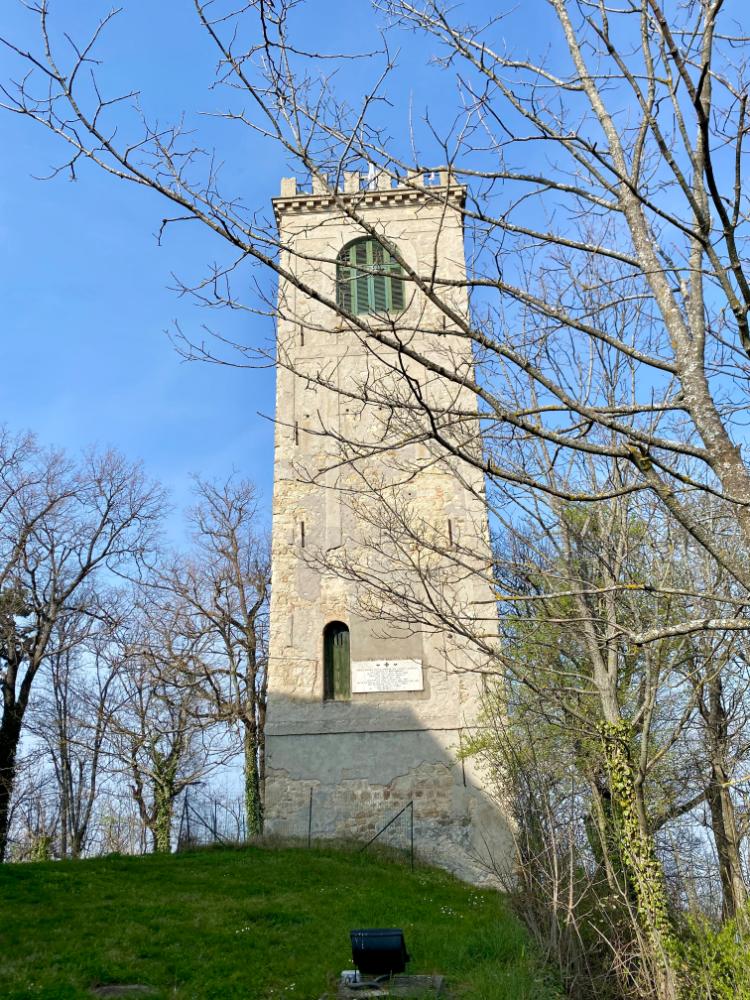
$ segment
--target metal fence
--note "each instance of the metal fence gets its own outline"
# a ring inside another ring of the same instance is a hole
[[[414,802],[411,800],[365,843],[360,850],[365,851],[377,844],[400,848],[405,840],[408,845],[408,854],[411,868],[414,869]],[[407,824],[406,829],[407,833],[402,828]],[[396,845],[392,842],[395,837]]]
[[[177,842],[177,850],[185,850],[192,847],[216,844],[226,846],[244,843],[248,838],[243,798],[216,798],[192,794],[188,788],[183,799],[180,815]]]
[[[311,787],[302,802],[289,803],[289,807],[280,814],[277,809],[267,823],[263,837],[248,837],[243,799],[239,798],[217,798],[186,791],[179,814],[177,850],[185,850],[196,846],[241,844],[251,840],[287,841],[308,848],[330,841],[346,842],[366,852],[382,849],[404,855],[413,868],[415,851],[414,802],[390,802],[377,792],[369,794],[360,792],[343,800],[339,794],[333,802],[330,795],[318,792]]]
[[[388,789],[361,787],[354,789],[343,786],[327,787],[297,785],[287,791],[284,799],[267,802],[266,835],[282,841],[303,842],[309,845],[319,842],[335,842],[389,849],[413,857],[415,844],[414,807],[411,799],[403,795],[394,795]]]

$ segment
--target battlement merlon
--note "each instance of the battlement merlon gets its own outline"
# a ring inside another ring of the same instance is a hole
[[[429,173],[417,172],[398,178],[382,171],[372,176],[355,171],[344,171],[341,177],[342,183],[336,184],[327,178],[319,176],[300,186],[296,177],[281,178],[281,195],[272,201],[277,223],[282,215],[309,211],[316,212],[327,210],[339,203],[353,202],[364,208],[404,203],[449,203],[458,210],[463,208],[466,197],[466,187],[455,182],[452,171],[442,170]]]

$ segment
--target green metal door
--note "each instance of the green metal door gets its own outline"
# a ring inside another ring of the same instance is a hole
[[[324,697],[328,700],[335,700],[348,699],[351,693],[350,666],[349,628],[341,622],[331,622],[326,628],[324,634]]]

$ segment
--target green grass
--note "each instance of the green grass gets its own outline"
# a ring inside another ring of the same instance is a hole
[[[348,930],[361,926],[402,926],[413,958],[409,971],[446,974],[453,996],[489,1000],[549,1000],[557,995],[545,982],[525,934],[499,894],[466,886],[444,872],[419,867],[414,873],[399,863],[371,856],[326,849],[312,850],[255,848],[201,851],[174,856],[114,857],[83,861],[0,866],[0,996],[3,1000],[92,998],[91,987],[111,983],[140,983],[156,988],[156,998],[243,1000],[313,1000],[332,987],[340,969],[351,967]]]

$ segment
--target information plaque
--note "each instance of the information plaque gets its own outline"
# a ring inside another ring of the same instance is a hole
[[[423,691],[422,660],[379,660],[377,661],[352,661],[351,666],[351,693],[387,692],[396,691]]]

